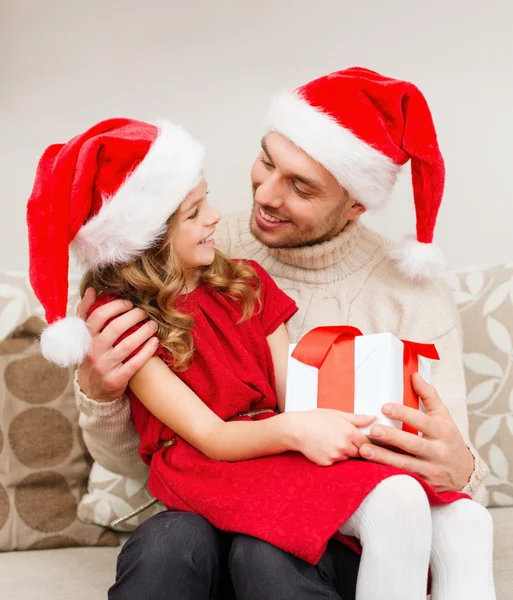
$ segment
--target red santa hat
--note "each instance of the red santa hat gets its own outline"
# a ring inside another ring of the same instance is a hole
[[[39,162],[34,185],[27,207],[31,285],[44,308],[48,325],[41,338],[42,353],[47,359],[64,366],[81,362],[91,347],[91,336],[84,321],[77,317],[67,317],[69,246],[86,267],[95,268],[127,262],[151,247],[166,231],[166,222],[187,195],[201,181],[204,157],[204,148],[181,127],[168,122],[155,125],[129,119],[117,118],[101,122],[64,144],[56,144],[47,148]]]
[[[444,189],[445,169],[429,107],[422,93],[411,83],[389,78],[364,68],[354,67],[324,76],[275,99],[270,108],[267,119],[267,133],[274,131],[283,135],[331,172],[352,197],[368,209],[380,207],[386,202],[394,185],[399,168],[410,159],[416,216],[416,238],[406,239],[394,254],[402,270],[410,277],[432,277],[442,269],[444,260],[440,249],[433,243],[434,229]]]

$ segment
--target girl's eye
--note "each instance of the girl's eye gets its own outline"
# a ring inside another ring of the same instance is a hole
[[[260,158],[261,163],[264,164],[265,167],[269,169],[272,168],[273,168],[273,164],[265,160],[265,157],[262,155]]]
[[[192,219],[196,218],[199,214],[199,208],[196,208],[196,209],[193,214],[191,214],[188,218],[188,219]]]

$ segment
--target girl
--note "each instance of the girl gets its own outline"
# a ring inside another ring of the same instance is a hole
[[[92,311],[115,299],[129,300],[148,314],[159,341],[154,357],[131,379],[129,389],[133,418],[141,439],[140,456],[150,467],[149,490],[170,509],[199,513],[219,529],[258,537],[315,565],[333,534],[358,537],[363,550],[357,590],[357,600],[419,600],[425,597],[429,564],[433,575],[433,600],[494,599],[490,544],[490,520],[485,510],[460,493],[437,493],[419,477],[394,468],[355,459],[365,438],[357,428],[370,424],[374,418],[328,410],[283,413],[289,339],[284,324],[298,309],[256,262],[229,260],[215,249],[214,232],[220,217],[207,201],[207,187],[202,174],[203,150],[185,131],[170,124],[155,126],[123,119],[105,121],[63,145],[51,146],[41,159],[28,209],[32,284],[44,306],[50,326],[42,336],[42,349],[46,357],[65,365],[82,359],[91,341],[83,321],[65,317],[67,246],[69,241],[88,268],[81,288],[93,287],[100,296]],[[125,335],[138,335],[136,327]]]

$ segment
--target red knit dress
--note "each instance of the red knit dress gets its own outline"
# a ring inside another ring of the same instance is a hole
[[[134,423],[141,439],[140,452],[143,461],[150,465],[148,490],[170,509],[198,513],[217,528],[228,532],[241,533],[262,539],[313,564],[318,562],[329,540],[379,482],[390,476],[405,473],[399,469],[361,460],[346,460],[327,467],[317,466],[297,451],[237,462],[211,460],[179,436],[172,446],[163,446],[175,433],[152,415],[133,393],[129,392]],[[240,413],[262,409],[277,409],[272,357],[266,338],[297,311],[295,303],[279,289],[267,273],[256,263],[249,261],[261,280],[261,311],[239,325],[240,310],[236,302],[203,285],[179,299],[180,311],[193,315],[195,322],[193,332],[195,351],[191,368],[177,374],[221,419],[226,420]],[[449,503],[467,496],[459,493],[437,493],[421,478],[411,474],[422,484],[431,504]],[[170,357],[165,349],[159,348],[156,354],[169,364]],[[92,310],[113,299],[105,296],[99,299]],[[273,413],[262,413],[253,419],[273,418]]]

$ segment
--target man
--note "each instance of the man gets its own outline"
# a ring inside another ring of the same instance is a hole
[[[300,309],[287,326],[294,342],[314,326],[350,323],[366,333],[391,331],[401,338],[435,343],[442,360],[432,368],[433,387],[421,382],[416,388],[426,407],[426,415],[399,405],[388,406],[386,414],[423,432],[423,438],[398,430],[374,425],[370,435],[398,448],[398,452],[368,443],[359,448],[363,458],[401,467],[423,476],[437,491],[462,490],[479,499],[487,468],[468,443],[466,397],[457,314],[446,290],[437,280],[426,278],[440,266],[440,253],[432,243],[436,218],[443,191],[444,167],[429,109],[420,91],[409,83],[389,79],[365,69],[355,68],[325,76],[274,102],[269,113],[267,132],[251,174],[254,202],[249,228],[247,215],[230,218],[216,232],[217,247],[231,256],[255,259],[273,276],[280,287],[295,299]],[[357,561],[342,545],[332,542],[316,568],[258,540],[241,536],[231,539],[196,515],[166,512],[144,522],[120,553],[116,583],[109,598],[225,598],[226,562],[238,599],[278,598],[294,599],[354,597]],[[85,439],[93,457],[106,467],[124,475],[144,476],[145,470],[137,454],[138,440],[130,420],[130,408],[123,395],[130,377],[153,355],[157,345],[151,325],[144,325],[114,349],[113,344],[127,329],[146,318],[140,309],[131,310],[120,300],[97,309],[87,321],[94,340],[92,351],[78,371],[77,397]],[[383,205],[392,190],[399,167],[411,159],[418,237],[395,251],[391,242],[362,226],[359,218],[367,208]],[[89,290],[78,308],[84,318],[95,297]],[[124,364],[123,360],[143,344],[139,352]]]

